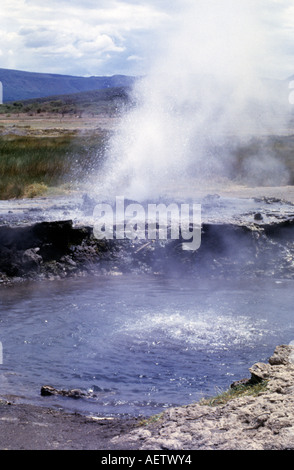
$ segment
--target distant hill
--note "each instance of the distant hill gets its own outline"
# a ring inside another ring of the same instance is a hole
[[[7,113],[26,113],[30,114],[41,113],[54,113],[82,115],[83,113],[97,115],[95,114],[115,115],[127,106],[131,106],[132,102],[130,95],[131,87],[126,86],[120,87],[106,88],[62,95],[53,95],[49,97],[44,97],[25,100],[19,100],[12,102],[7,102],[0,106],[0,114]]]
[[[130,87],[137,78],[123,75],[105,76],[98,77],[94,76],[90,77],[84,77],[65,75],[19,71],[0,68],[0,80],[3,85],[3,102],[9,102],[61,95],[83,92],[108,88],[125,87]]]

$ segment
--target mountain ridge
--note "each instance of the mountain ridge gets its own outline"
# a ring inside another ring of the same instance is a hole
[[[84,77],[80,76],[67,75],[47,73],[32,72],[0,68],[0,80],[3,85],[3,103],[9,102],[54,96],[58,95],[71,94],[87,91],[91,91],[100,89],[122,87],[128,87],[132,85],[137,78],[125,75],[99,76]]]

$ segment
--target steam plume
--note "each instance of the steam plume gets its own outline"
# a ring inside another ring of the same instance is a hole
[[[268,55],[265,26],[262,21],[264,10],[253,1],[233,0],[194,0],[183,2],[184,7],[175,24],[165,31],[151,70],[145,78],[139,80],[133,91],[134,108],[126,114],[110,144],[105,183],[105,191],[120,194],[139,200],[162,195],[167,188],[178,186],[179,180],[188,181],[190,176],[197,178],[198,184],[219,175],[229,175],[234,161],[234,152],[237,146],[255,133],[271,133],[277,125],[277,116],[284,116],[279,97],[275,100],[270,82],[263,80],[263,66]],[[267,165],[266,157],[258,155],[259,162],[257,167],[261,172],[263,164]],[[276,161],[275,173],[278,165]]]

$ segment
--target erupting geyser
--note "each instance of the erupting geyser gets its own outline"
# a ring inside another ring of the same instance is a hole
[[[103,177],[103,193],[114,197],[119,194],[138,200],[173,194],[173,187],[190,184],[191,176],[197,186],[216,176],[229,177],[234,163],[236,146],[256,133],[272,131],[273,119],[280,115],[281,99],[274,96],[270,81],[263,80],[269,55],[265,26],[262,21],[266,7],[263,2],[232,0],[217,0],[182,1],[183,7],[176,20],[168,24],[167,30],[162,31],[162,37],[153,65],[146,76],[137,82],[132,95],[135,106],[124,116],[116,133],[109,146],[107,163]],[[266,163],[268,169],[269,161],[263,163],[263,156],[259,154],[259,172]],[[274,172],[278,173],[280,166],[276,164]]]

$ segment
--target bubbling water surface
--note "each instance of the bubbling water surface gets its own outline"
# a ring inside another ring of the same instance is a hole
[[[46,285],[29,285],[1,289],[0,314],[0,337],[3,347],[3,363],[0,367],[1,395],[13,394],[38,404],[60,406],[85,413],[102,415],[125,414],[146,416],[170,406],[187,404],[226,388],[234,381],[248,376],[248,368],[257,361],[267,361],[277,344],[290,342],[294,336],[294,322],[292,311],[294,296],[292,281],[194,281],[190,279],[126,275],[53,282]],[[75,400],[68,398],[40,397],[40,387],[46,383],[60,389],[76,388],[95,393],[96,398]]]

